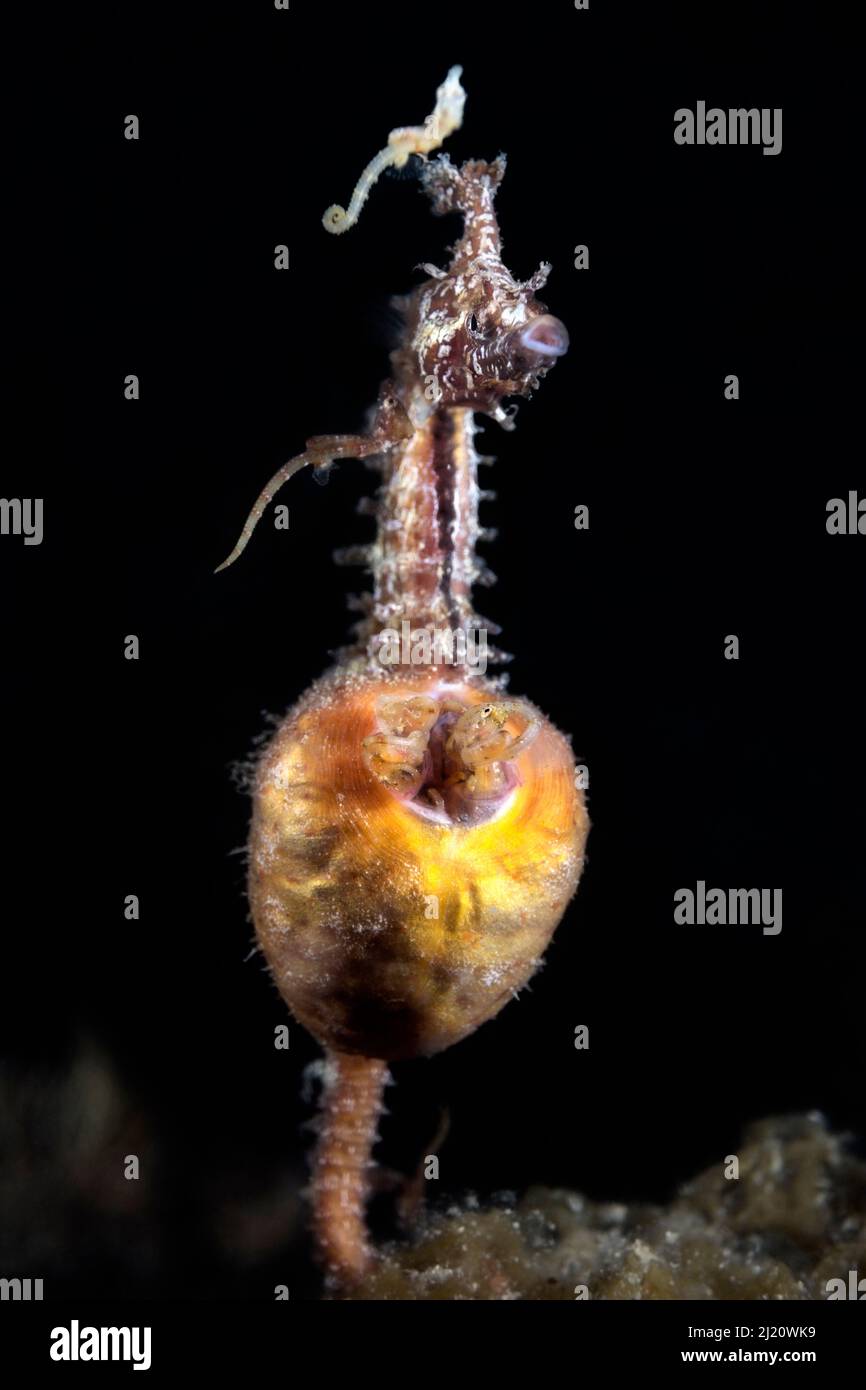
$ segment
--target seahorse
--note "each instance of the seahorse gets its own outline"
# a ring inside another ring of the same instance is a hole
[[[461,69],[453,68],[438,91],[436,108],[422,126],[396,129],[360,179],[348,211],[330,207],[322,220],[330,232],[351,227],[381,169],[413,160],[435,214],[460,213],[463,225],[446,269],[424,266],[429,278],[397,303],[405,328],[367,431],[356,435],[315,436],[265,487],[223,569],[238,557],[277,489],[304,465],[322,471],[338,458],[371,458],[381,470],[376,540],[357,555],[372,572],[372,592],[362,596],[354,642],[288,713],[256,765],[250,845],[249,897],[258,940],[283,1000],[325,1050],[322,1108],[309,1193],[316,1250],[335,1287],[362,1280],[376,1258],[365,1223],[373,1152],[390,1061],[435,1055],[495,1016],[532,976],[579,882],[589,822],[569,742],[531,702],[508,694],[504,677],[486,675],[486,635],[500,630],[473,611],[472,589],[493,579],[476,555],[479,501],[477,415],[513,429],[512,397],[527,397],[568,348],[568,331],[536,297],[551,269],[544,262],[527,282],[517,282],[503,263],[494,199],[505,172],[505,157],[453,166],[446,154],[430,155],[463,120]]]

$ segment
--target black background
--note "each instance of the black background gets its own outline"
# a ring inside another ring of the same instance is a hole
[[[282,1193],[290,1208],[305,1179],[301,1074],[318,1047],[294,1024],[288,1054],[272,1047],[285,1011],[251,943],[242,858],[249,808],[231,776],[259,733],[323,670],[348,633],[345,599],[364,579],[332,564],[331,550],[373,534],[353,509],[375,480],[358,462],[336,468],[324,489],[302,474],[285,491],[291,530],[262,525],[238,565],[214,577],[262,483],[314,433],[358,429],[385,373],[394,330],[388,299],[419,281],[418,263],[443,261],[458,224],[433,217],[412,180],[382,179],[353,230],[333,239],[319,225],[395,125],[421,122],[450,64],[464,65],[465,125],[446,145],[452,159],[509,154],[498,205],[508,266],[522,279],[544,258],[554,265],[543,299],[570,329],[572,348],[505,435],[491,423],[480,443],[499,460],[482,481],[499,493],[481,515],[500,535],[484,552],[500,581],[478,599],[512,653],[510,689],[533,699],[567,732],[590,771],[591,832],[585,876],[532,988],[477,1034],[439,1058],[398,1065],[379,1151],[386,1165],[411,1170],[447,1109],[440,1187],[447,1194],[563,1183],[598,1198],[665,1200],[681,1180],[736,1149],[745,1121],[818,1107],[834,1126],[863,1134],[863,702],[864,538],[827,536],[826,502],[866,483],[854,418],[861,396],[858,103],[850,33],[807,6],[700,7],[572,5],[339,8],[296,2],[288,14],[253,5],[76,18],[65,88],[32,132],[30,250],[38,276],[19,353],[26,442],[4,467],[4,496],[45,496],[45,543],[36,549],[2,539],[5,760],[7,788],[4,1051],[22,1093],[38,1097],[76,1054],[107,1058],[146,1153],[147,1240],[134,1220],[108,1241],[92,1212],[122,1209],[124,1133],[69,1218],[46,1215],[45,1274],[83,1293],[261,1297],[279,1279],[301,1295],[317,1291],[300,1225],[240,1256],[229,1216]],[[674,145],[673,111],[697,103],[784,108],[783,153]],[[711,886],[783,888],[784,929],[676,927],[672,893],[700,879]],[[27,1203],[34,1161],[27,1143],[7,1169],[6,1197]],[[123,920],[127,893],[141,895],[141,921]],[[128,372],[141,376],[141,401],[122,399]],[[140,115],[141,141],[123,140],[123,118]],[[275,244],[290,245],[291,270],[273,269]],[[127,633],[140,636],[141,660],[122,659]],[[589,244],[590,271],[573,269],[575,244]],[[576,504],[590,506],[590,531],[573,530]],[[740,661],[722,659],[728,633],[740,636]],[[740,401],[722,397],[727,373],[740,376]],[[590,1026],[590,1051],[572,1047],[579,1023]]]

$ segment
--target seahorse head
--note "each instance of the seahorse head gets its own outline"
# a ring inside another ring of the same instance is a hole
[[[459,212],[464,218],[464,232],[454,247],[447,272],[428,267],[432,277],[400,305],[408,320],[409,346],[394,354],[394,368],[405,385],[413,382],[432,406],[464,406],[498,416],[507,397],[528,395],[568,347],[568,330],[535,296],[546,282],[550,267],[544,262],[527,282],[516,281],[502,260],[500,235],[493,201],[505,170],[504,155],[492,162],[468,161],[458,170],[445,155],[424,164],[421,179],[437,213]]]

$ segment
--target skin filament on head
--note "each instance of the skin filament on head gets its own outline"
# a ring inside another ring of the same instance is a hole
[[[426,119],[423,126],[397,128],[390,133],[387,146],[372,159],[363,172],[354,190],[348,210],[336,204],[327,209],[322,219],[325,229],[334,234],[341,234],[355,224],[372,187],[387,167],[403,168],[412,154],[425,155],[437,149],[452,132],[461,126],[466,95],[460,81],[462,67],[456,66],[451,68],[445,80],[437,90],[437,101],[434,110]]]

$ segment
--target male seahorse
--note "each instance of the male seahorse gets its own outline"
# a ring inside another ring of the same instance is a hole
[[[566,329],[535,297],[550,271],[544,263],[527,283],[516,282],[503,263],[493,198],[505,171],[505,157],[453,167],[447,156],[427,157],[461,122],[465,96],[456,67],[439,90],[436,108],[422,127],[398,129],[361,177],[348,211],[331,207],[322,219],[331,232],[353,225],[377,174],[414,156],[435,213],[459,212],[464,222],[447,271],[425,266],[431,277],[399,303],[405,331],[367,433],[316,437],[274,477],[259,499],[226,566],[238,556],[277,489],[302,466],[324,469],[335,459],[378,457],[382,475],[375,540],[362,554],[374,577],[354,644],[289,712],[259,762],[255,778],[249,892],[258,939],[288,1008],[326,1049],[323,1107],[310,1192],[318,1253],[336,1283],[361,1279],[373,1258],[364,1221],[369,1172],[389,1060],[436,1054],[493,1017],[533,974],[580,878],[588,821],[568,742],[530,702],[506,695],[504,678],[489,679],[471,636],[497,630],[472,611],[472,586],[493,579],[475,556],[475,543],[489,534],[479,528],[475,414],[514,428],[505,398],[528,395],[568,346]]]

